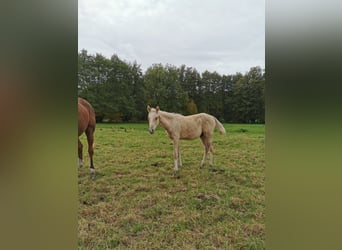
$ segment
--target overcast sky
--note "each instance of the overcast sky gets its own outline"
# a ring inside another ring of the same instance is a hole
[[[265,67],[265,0],[259,0],[135,0],[78,0],[78,50],[85,49],[91,54],[99,53],[109,58],[114,54],[118,55],[120,59],[130,62],[136,61],[144,71],[154,63],[171,64],[177,66],[184,64],[188,67],[194,67],[201,73],[206,70],[215,71],[221,74],[233,74],[237,72],[246,73],[251,67],[258,66]]]

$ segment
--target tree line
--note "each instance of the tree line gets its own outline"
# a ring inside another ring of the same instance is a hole
[[[93,106],[97,115],[97,122],[130,122],[145,121],[147,116],[146,105],[154,106],[159,105],[162,110],[188,115],[203,112],[211,114],[223,122],[240,123],[265,123],[265,103],[264,99],[265,83],[265,71],[258,66],[252,68],[244,74],[238,72],[231,75],[222,75],[216,72],[205,71],[201,73],[194,68],[183,65],[179,67],[172,65],[153,64],[143,73],[141,67],[136,61],[132,63],[122,60],[116,55],[106,58],[100,54],[92,55],[85,50],[81,50],[78,54],[78,95],[88,100]]]

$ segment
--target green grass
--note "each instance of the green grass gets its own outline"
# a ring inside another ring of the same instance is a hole
[[[227,131],[227,135],[214,134],[214,146],[215,150],[214,167],[209,168],[208,161],[205,168],[199,169],[203,151],[200,139],[189,141],[180,141],[183,165],[180,171],[180,179],[173,178],[173,145],[163,129],[159,127],[153,136],[148,133],[148,123],[144,124],[98,124],[95,133],[95,150],[94,161],[97,173],[95,180],[89,179],[89,167],[79,168],[79,212],[78,227],[79,249],[245,249],[265,249],[265,176],[264,125],[223,124]],[[84,135],[82,141],[84,145],[85,165],[90,165],[86,152],[87,148]]]

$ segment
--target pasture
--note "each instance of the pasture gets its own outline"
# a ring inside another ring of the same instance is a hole
[[[91,179],[89,175],[89,157],[84,150],[84,167],[78,170],[79,202],[78,229],[78,241],[79,249],[248,249],[265,249],[265,129],[264,125],[224,124],[227,134],[220,135],[215,131],[213,141],[215,151],[214,166],[210,169],[208,161],[204,168],[200,168],[203,150],[200,139],[189,141],[180,140],[183,165],[179,172],[180,178],[173,178],[173,145],[163,128],[159,127],[152,136],[148,131],[148,123],[142,124],[97,124],[95,135],[94,160],[96,179]],[[86,140],[84,135],[79,138],[85,146]]]

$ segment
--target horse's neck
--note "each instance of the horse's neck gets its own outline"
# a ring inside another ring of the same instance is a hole
[[[173,122],[175,118],[175,114],[169,113],[164,111],[160,111],[160,125],[170,133],[172,128],[172,122]]]

